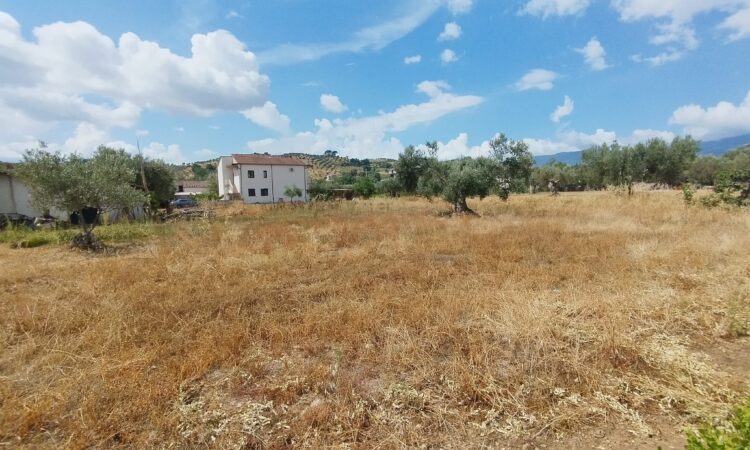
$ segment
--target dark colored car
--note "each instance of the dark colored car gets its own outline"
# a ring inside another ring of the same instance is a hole
[[[170,201],[170,206],[174,208],[182,208],[193,207],[197,205],[197,203],[193,198],[187,197],[183,197],[185,198],[180,198],[172,201],[171,203]]]

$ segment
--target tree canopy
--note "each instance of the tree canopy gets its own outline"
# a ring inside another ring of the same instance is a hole
[[[69,212],[78,211],[88,207],[100,209],[118,208],[122,209],[143,205],[146,201],[145,195],[135,187],[136,172],[131,156],[123,150],[118,150],[101,146],[90,159],[77,155],[63,155],[40,149],[27,150],[15,171],[16,175],[29,187],[33,205],[42,210],[55,208]]]

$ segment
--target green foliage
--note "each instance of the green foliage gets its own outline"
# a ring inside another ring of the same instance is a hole
[[[734,206],[747,206],[750,199],[750,172],[742,171],[733,171],[731,172],[723,172],[718,175],[714,182],[714,187],[715,195],[717,195],[722,203]]]
[[[526,144],[521,141],[514,141],[501,134],[490,142],[493,157],[463,158],[451,161],[439,161],[436,156],[438,148],[435,142],[425,144],[429,150],[429,157],[421,156],[420,169],[422,173],[418,181],[418,190],[420,194],[428,196],[438,195],[453,204],[454,213],[472,212],[466,202],[467,197],[478,197],[483,198],[495,192],[506,201],[511,192],[526,192],[532,171],[533,158]],[[400,157],[412,152],[413,147],[408,147]]]
[[[377,192],[381,194],[390,196],[391,197],[396,197],[402,191],[402,187],[398,180],[394,177],[390,177],[381,180],[377,185]]]
[[[82,210],[87,207],[102,209],[114,208],[119,209],[130,208],[145,204],[146,200],[144,194],[136,189],[133,184],[137,176],[131,156],[123,150],[117,150],[101,146],[95,153],[91,159],[86,159],[78,155],[63,156],[58,153],[51,153],[41,149],[29,150],[25,153],[21,164],[16,168],[15,173],[30,188],[33,205],[42,210],[54,208],[69,212]]]
[[[207,180],[210,177],[212,173],[215,173],[217,169],[217,165],[213,163],[207,163],[203,164],[197,163],[193,163],[190,167],[194,177],[194,180],[203,181]]]
[[[750,449],[750,397],[745,402],[736,409],[729,418],[729,422],[726,426],[722,427],[707,424],[701,427],[697,433],[691,432],[687,432],[687,442],[686,449],[691,450],[741,450]]]
[[[308,193],[311,199],[316,200],[329,200],[331,197],[331,191],[329,191],[337,186],[333,183],[320,179],[316,180],[312,180],[308,186]]]
[[[481,198],[488,196],[497,185],[498,164],[495,160],[488,158],[466,158],[450,161],[439,161],[434,157],[429,160],[425,174],[419,179],[419,193],[428,196],[438,195],[452,204],[455,212],[465,212],[469,211],[466,201],[467,197],[477,196]]]
[[[695,190],[693,185],[689,183],[685,183],[682,188],[683,200],[686,206],[692,206],[695,202]]]
[[[582,190],[584,186],[580,172],[577,166],[570,166],[562,162],[551,161],[543,166],[534,168],[531,177],[531,184],[535,186],[537,190],[545,191],[549,190],[548,186],[551,181],[557,181],[558,191],[575,191]]]
[[[501,134],[489,142],[492,155],[497,164],[496,169],[496,175],[506,184],[505,188],[517,193],[526,192],[528,188],[534,163],[533,155],[529,152],[527,144],[522,141],[515,141],[508,138],[503,134]]]
[[[409,193],[413,193],[417,192],[420,177],[423,175],[427,166],[427,157],[423,151],[413,146],[408,146],[399,156],[395,166],[397,180],[400,184],[405,192]]]
[[[689,137],[684,138],[676,138],[669,144],[661,139],[653,139],[645,143],[641,143],[634,146],[622,146],[616,142],[611,145],[604,144],[599,146],[595,146],[583,152],[580,173],[583,179],[590,188],[599,189],[609,185],[616,186],[631,185],[635,182],[647,182],[664,184],[672,186],[678,185],[688,178],[688,171],[692,166],[699,150],[698,142]]]
[[[285,186],[284,195],[288,197],[289,197],[293,202],[295,198],[304,196],[302,191],[299,187],[292,185],[287,185],[289,186]]]
[[[370,198],[376,191],[376,187],[374,181],[369,177],[364,177],[358,178],[353,187],[353,191],[358,194],[365,198]]]
[[[723,155],[719,158],[712,156],[700,157],[695,160],[688,172],[690,181],[702,185],[712,185],[718,176],[722,173],[737,173],[750,172],[750,148],[741,148],[729,152]]]
[[[159,160],[144,160],[143,167],[147,186],[149,193],[149,197],[150,206],[154,209],[165,206],[174,195],[175,191],[175,182],[174,175],[169,165]],[[142,185],[140,173],[136,173],[136,180],[134,184],[139,187]],[[133,162],[137,164],[137,159],[133,158]]]

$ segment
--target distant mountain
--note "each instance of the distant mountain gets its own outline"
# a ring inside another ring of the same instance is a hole
[[[561,162],[570,165],[575,165],[580,163],[581,159],[582,151],[575,151],[571,152],[565,152],[559,153],[552,155],[545,155],[535,156],[535,165],[541,166],[545,165],[552,161]]]
[[[701,155],[709,155],[720,156],[729,151],[742,147],[750,145],[750,134],[744,134],[746,135],[737,136],[713,141],[703,142],[701,145]]]
[[[750,145],[750,134],[738,136],[712,141],[701,142],[701,146],[700,155],[705,156],[709,155],[720,156],[732,150],[742,147]],[[562,162],[571,165],[579,164],[581,160],[582,151],[575,151],[571,152],[564,152],[551,155],[542,155],[534,157],[536,165],[541,166],[547,164],[552,161]]]

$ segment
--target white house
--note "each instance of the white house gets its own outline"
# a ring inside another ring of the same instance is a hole
[[[308,175],[307,171],[308,165],[300,159],[288,157],[259,154],[233,154],[235,155],[221,157],[218,166],[218,185],[220,198],[227,200],[232,199],[241,199],[248,203],[271,203],[295,201],[308,201]],[[302,196],[293,199],[285,195],[285,191],[288,186],[294,186],[300,189]]]

